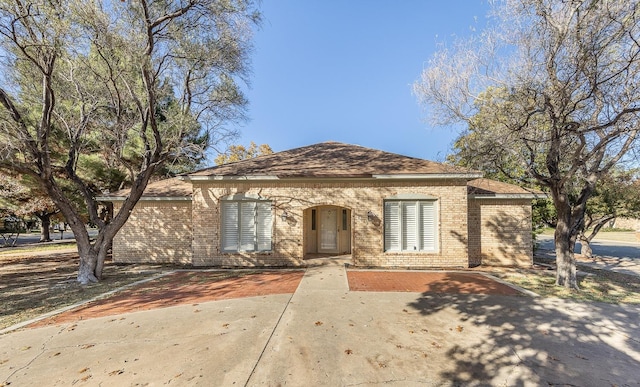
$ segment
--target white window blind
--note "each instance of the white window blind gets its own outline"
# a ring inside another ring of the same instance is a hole
[[[417,241],[418,243],[418,235],[417,203],[414,202],[410,203],[405,202],[401,203],[402,207],[402,233],[403,237],[402,250],[409,251],[414,251],[418,250]]]
[[[222,225],[221,229],[222,233],[222,251],[237,251],[238,249],[239,230],[238,215],[239,202],[232,202],[224,201],[222,204]]]
[[[384,223],[385,251],[393,251],[400,250],[400,225],[399,202],[386,202],[384,212]]]
[[[385,201],[384,216],[384,223],[385,251],[437,251],[437,221],[436,202],[431,200],[425,200],[399,201]]]
[[[257,227],[256,231],[257,241],[257,249],[260,251],[271,251],[272,220],[271,202],[257,202]]]
[[[222,251],[271,251],[271,243],[272,225],[271,202],[265,201],[223,201],[221,205],[222,211]]]
[[[421,244],[420,249],[426,251],[436,251],[436,209],[434,200],[429,202],[421,202],[420,206],[422,222],[421,223]]]

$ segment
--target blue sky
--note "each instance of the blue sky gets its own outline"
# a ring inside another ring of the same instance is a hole
[[[248,91],[250,121],[240,127],[241,137],[238,143],[247,144],[251,141],[269,144],[275,152],[329,140],[361,145],[401,154],[438,161],[443,160],[457,134],[452,128],[430,127],[425,121],[425,113],[412,94],[411,86],[439,44],[453,41],[454,37],[469,35],[473,28],[480,29],[489,8],[485,0],[368,0],[263,0],[261,6],[264,22],[256,32],[251,87]]]

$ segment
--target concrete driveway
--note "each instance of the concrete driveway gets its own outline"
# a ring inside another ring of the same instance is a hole
[[[362,385],[523,385],[638,386],[640,378],[640,313],[637,307],[576,303],[555,299],[543,299],[526,296],[500,296],[398,292],[358,292],[349,290],[344,265],[338,263],[308,268],[295,293],[190,304],[20,331],[0,336],[0,385],[196,385],[237,386],[322,385],[339,386]]]

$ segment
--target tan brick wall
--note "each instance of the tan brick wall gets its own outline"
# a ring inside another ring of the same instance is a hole
[[[149,201],[143,200],[138,202],[128,220],[115,237],[113,243],[113,256],[114,262],[128,263],[137,262],[170,263],[190,264],[192,260],[192,232],[191,219],[192,207],[190,201]],[[120,207],[119,203],[115,202],[113,211],[118,211]]]
[[[193,207],[193,241],[193,265],[236,266],[294,266],[303,264],[304,242],[303,211],[308,208],[323,205],[333,205],[351,209],[352,249],[353,264],[366,266],[435,267],[468,267],[467,248],[467,203],[466,180],[450,180],[443,181],[417,181],[412,182],[386,181],[351,181],[327,183],[283,182],[194,182]],[[428,195],[438,198],[439,232],[439,251],[435,253],[384,253],[383,248],[383,199],[403,193]],[[238,193],[253,194],[272,201],[274,208],[273,250],[268,253],[227,254],[220,251],[220,221],[219,202],[221,198]],[[372,211],[380,221],[369,222],[367,212]],[[281,219],[281,213],[286,210],[290,217],[285,223]]]
[[[533,258],[533,248],[531,214],[531,200],[499,199],[469,199],[469,260],[471,265],[522,266],[531,266]]]
[[[614,223],[612,227],[627,229],[635,230],[636,231],[640,231],[640,219],[634,218],[617,218]],[[604,227],[609,227],[610,225],[608,224]]]

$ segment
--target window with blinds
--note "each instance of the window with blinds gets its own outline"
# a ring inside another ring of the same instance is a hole
[[[225,200],[221,202],[221,247],[223,251],[229,252],[246,251],[271,251],[272,219],[271,201],[235,201]]]
[[[430,252],[437,251],[437,224],[436,201],[432,200],[424,200],[400,201],[390,200],[384,202],[384,245],[385,251],[419,251]]]

